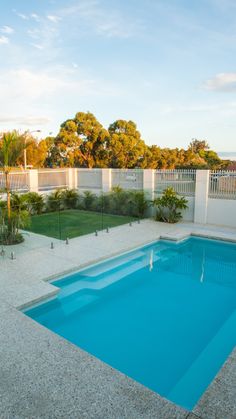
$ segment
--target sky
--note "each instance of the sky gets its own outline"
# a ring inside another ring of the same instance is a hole
[[[40,135],[57,134],[61,123],[79,112],[91,111],[106,128],[117,119],[134,120],[147,145],[156,144],[162,147],[187,147],[192,138],[204,139],[208,141],[212,149],[219,151],[236,151],[236,0],[20,0],[0,0],[0,131],[16,128],[23,131],[42,130]]]

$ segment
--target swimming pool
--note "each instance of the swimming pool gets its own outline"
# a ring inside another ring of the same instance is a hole
[[[59,280],[52,282],[60,288],[60,293],[54,300],[25,311],[27,315],[122,372],[170,400],[188,409],[192,409],[236,344],[236,244],[192,237],[182,242],[176,243],[160,241],[88,268]]]

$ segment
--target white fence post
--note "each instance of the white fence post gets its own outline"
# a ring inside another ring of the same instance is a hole
[[[109,192],[111,190],[112,180],[112,173],[111,169],[103,168],[102,171],[102,191],[105,192]]]
[[[66,185],[68,189],[73,189],[74,187],[74,178],[73,174],[74,176],[73,169],[71,168],[67,168],[66,171]]]
[[[154,198],[155,187],[154,186],[154,175],[155,171],[152,169],[144,169],[143,172],[143,190],[148,194],[148,198],[151,200],[155,199]]]
[[[77,190],[78,188],[78,169],[76,168],[71,169],[73,170],[73,181],[74,179],[73,186],[74,184],[73,188]]]
[[[195,223],[206,224],[207,220],[208,199],[209,183],[209,177],[210,171],[208,170],[197,170],[196,173],[196,181],[195,200],[194,217],[194,221]]]
[[[77,168],[70,168],[66,169],[66,180],[67,188],[70,189],[78,189],[77,172]]]
[[[36,169],[30,169],[28,173],[28,183],[29,191],[32,192],[38,192],[38,170]]]

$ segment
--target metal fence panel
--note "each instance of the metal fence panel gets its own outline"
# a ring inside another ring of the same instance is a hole
[[[117,186],[119,186],[124,189],[132,189],[139,190],[143,189],[143,170],[139,169],[112,169],[112,187]]]
[[[10,188],[12,191],[23,192],[27,192],[29,189],[29,175],[27,171],[15,171],[9,173],[9,178]],[[4,190],[6,186],[5,181],[5,176],[3,172],[0,172],[0,190]]]
[[[210,173],[209,186],[209,197],[211,198],[226,199],[236,199],[236,171],[211,171]]]
[[[195,196],[196,176],[196,170],[155,170],[154,184],[155,194],[160,196],[166,188],[171,187],[179,194],[185,196]]]

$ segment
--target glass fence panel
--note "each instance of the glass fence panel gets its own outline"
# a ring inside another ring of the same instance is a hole
[[[52,194],[41,196],[37,194],[29,194],[22,199],[19,205],[18,196],[12,197],[12,203],[11,208],[13,213],[20,221],[20,229],[32,232],[46,236],[52,239],[65,240],[74,238],[91,233],[95,235],[102,231],[109,232],[111,228],[126,224],[132,226],[132,223],[137,222],[147,214],[149,203],[146,199],[143,191],[134,190],[130,191],[119,190],[111,192],[96,194],[90,191],[86,191],[78,193],[77,191],[56,191]],[[2,209],[4,213],[4,217],[0,216],[2,220],[2,226],[6,221],[7,213],[5,200]],[[25,217],[25,211],[29,213],[29,217]],[[25,218],[23,222],[23,215]]]

